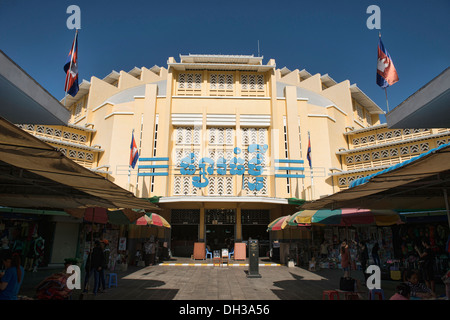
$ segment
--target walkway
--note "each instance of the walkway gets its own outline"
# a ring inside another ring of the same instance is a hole
[[[175,265],[164,264],[145,267],[128,267],[127,271],[117,271],[118,277],[118,287],[108,289],[106,293],[101,293],[96,296],[87,293],[82,298],[86,300],[322,300],[322,290],[335,289],[339,287],[339,280],[342,274],[342,270],[330,269],[325,269],[315,272],[311,272],[302,268],[279,265],[271,266],[265,260],[260,260],[261,266],[259,270],[261,278],[247,278],[248,266],[207,266],[203,260],[194,263],[203,263],[202,266],[193,266],[194,261],[190,259],[179,258],[169,262]],[[30,297],[34,297],[36,285],[55,270],[41,270],[36,273],[27,273],[20,294]],[[396,287],[399,282],[382,280],[381,286],[384,290],[387,298],[392,296]],[[446,294],[443,284],[436,284],[437,295]],[[362,281],[363,277],[362,271],[353,271],[351,276]],[[80,290],[75,290],[73,299],[79,299]],[[364,287],[362,291],[368,291]],[[362,298],[367,299],[366,294]]]

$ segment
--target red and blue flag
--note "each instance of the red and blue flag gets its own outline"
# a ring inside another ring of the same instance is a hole
[[[64,66],[64,72],[66,73],[65,86],[65,91],[69,94],[74,97],[77,93],[79,89],[78,80],[78,32],[77,32],[70,51]]]
[[[311,150],[310,136],[309,138],[308,136],[308,146],[307,155],[307,159],[309,163],[310,168],[312,168]]]
[[[398,75],[393,62],[389,54],[385,48],[381,40],[381,36],[380,35],[378,45],[378,50],[377,73],[377,84],[382,88],[386,88],[391,85],[395,83],[399,80]]]
[[[134,169],[139,157],[139,153],[138,150],[134,137],[134,131],[132,134],[132,137],[130,149],[130,160],[129,165]]]

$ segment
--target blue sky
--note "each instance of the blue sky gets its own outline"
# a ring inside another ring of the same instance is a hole
[[[365,12],[369,5],[378,5],[381,10],[381,30],[383,43],[394,61],[400,81],[388,89],[389,104],[391,110],[450,65],[450,26],[448,22],[450,11],[450,0],[413,1],[338,0],[304,1],[299,0],[215,1],[151,1],[147,0],[41,1],[0,0],[0,48],[55,97],[60,100],[64,95],[64,78],[63,65],[73,40],[74,31],[66,28],[67,7],[73,3],[81,8],[81,29],[79,35],[79,78],[90,80],[91,75],[102,78],[112,71],[130,70],[134,67],[166,66],[167,58],[172,56],[179,60],[179,54],[258,54],[258,39],[260,43],[260,52],[266,64],[269,58],[275,59],[278,68],[305,69],[312,73],[328,74],[338,82],[349,79],[351,83],[355,83],[382,108],[386,109],[385,93],[375,83],[378,31],[366,28],[366,21],[370,15]]]

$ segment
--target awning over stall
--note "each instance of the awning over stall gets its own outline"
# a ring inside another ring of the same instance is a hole
[[[345,208],[394,209],[410,209],[414,210],[427,209],[438,209],[447,208],[448,204],[447,192],[450,188],[450,144],[444,144],[414,158],[371,175],[354,181],[352,185],[347,189],[329,196],[305,204],[299,207],[303,210],[310,210],[326,208],[330,209]]]
[[[0,117],[0,206],[27,208],[85,208],[90,207],[156,209],[156,205],[147,200],[138,198],[132,193],[118,186],[112,182],[72,161],[50,145],[29,134],[8,121]]]

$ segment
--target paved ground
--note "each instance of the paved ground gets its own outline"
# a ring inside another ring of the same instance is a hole
[[[342,274],[342,270],[330,269],[323,269],[315,272],[311,272],[302,268],[277,265],[271,266],[263,258],[259,268],[260,278],[247,278],[248,268],[243,261],[240,265],[214,266],[201,261],[194,261],[190,259],[179,258],[164,264],[145,267],[128,267],[127,271],[117,271],[118,277],[118,287],[109,289],[105,292],[95,296],[91,294],[83,295],[83,300],[322,300],[322,290],[335,289],[339,287],[339,280]],[[36,284],[56,270],[41,270],[36,273],[27,273],[19,295],[34,297]],[[400,282],[382,280],[381,286],[384,290],[387,298],[393,295],[396,285]],[[436,284],[437,295],[446,294],[443,284]],[[362,271],[353,271],[351,276],[362,281],[363,277]],[[73,299],[77,301],[80,297],[80,290],[75,290]],[[366,287],[361,287],[361,291],[367,292]],[[362,298],[367,300],[367,295],[363,293]]]

